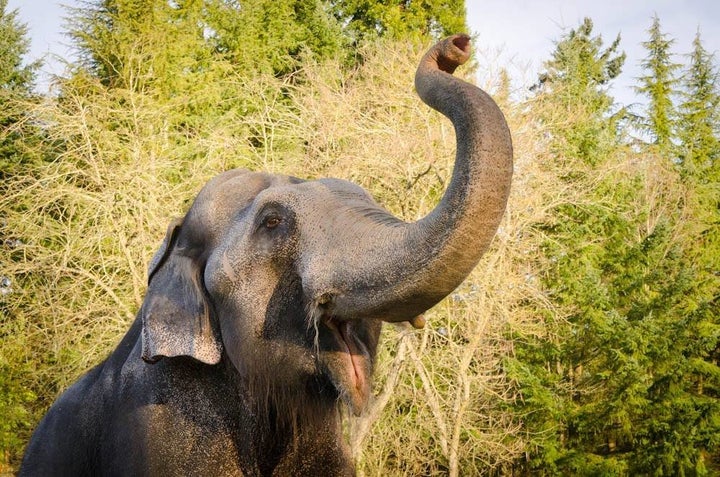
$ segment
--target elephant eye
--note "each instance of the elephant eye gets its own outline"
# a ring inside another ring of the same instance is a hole
[[[266,228],[271,229],[272,229],[278,226],[281,222],[282,221],[280,217],[276,216],[270,216],[265,219],[264,224]]]

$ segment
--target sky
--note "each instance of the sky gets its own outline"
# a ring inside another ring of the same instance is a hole
[[[716,54],[716,65],[720,63],[720,0],[466,0],[468,23],[472,33],[476,35],[475,49],[479,63],[479,79],[481,85],[504,67],[510,72],[514,87],[521,90],[531,85],[554,49],[554,43],[565,33],[579,25],[585,16],[593,20],[595,33],[602,35],[605,46],[609,46],[617,35],[621,35],[620,48],[628,54],[622,74],[614,83],[610,93],[620,104],[627,105],[644,101],[636,96],[632,87],[642,72],[639,64],[647,54],[640,44],[648,39],[648,31],[654,14],[658,15],[662,31],[675,41],[672,47],[675,62],[687,63],[686,55],[692,50],[692,42],[699,28],[705,50]],[[47,91],[51,75],[63,73],[64,68],[58,58],[70,59],[72,54],[69,40],[63,33],[65,11],[61,5],[76,5],[76,0],[9,0],[8,9],[19,9],[20,20],[28,25],[31,42],[30,59],[44,58],[45,65],[38,79],[38,90]]]
[[[642,103],[645,99],[637,97],[633,87],[643,72],[639,64],[648,55],[641,43],[648,40],[653,16],[657,14],[662,32],[675,41],[671,47],[675,62],[687,64],[687,56],[692,50],[692,43],[699,28],[703,46],[710,53],[715,53],[715,64],[720,66],[720,0],[483,0],[466,0],[468,23],[473,33],[477,35],[476,46],[481,72],[484,59],[488,65],[507,67],[516,87],[527,87],[535,81],[544,61],[549,60],[557,42],[569,29],[577,28],[585,17],[591,18],[594,26],[593,32],[602,36],[604,46],[608,47],[619,34],[621,38],[620,49],[627,54],[622,74],[614,81],[610,94],[621,104],[628,106],[634,103]]]

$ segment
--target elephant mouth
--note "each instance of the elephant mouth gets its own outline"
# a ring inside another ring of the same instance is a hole
[[[328,350],[327,366],[331,379],[341,397],[351,409],[355,415],[359,415],[366,407],[370,396],[370,377],[371,371],[370,356],[366,346],[358,337],[353,330],[354,322],[350,321],[342,321],[332,318],[326,318],[322,321],[333,337],[335,342],[332,350]]]

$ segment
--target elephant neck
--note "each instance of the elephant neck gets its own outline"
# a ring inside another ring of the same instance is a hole
[[[328,409],[323,414],[312,421],[287,415],[269,415],[271,423],[259,422],[258,430],[261,437],[256,443],[255,453],[259,470],[261,475],[354,475],[354,465],[341,433],[341,423],[339,411],[335,408],[332,410]]]
[[[267,388],[259,389],[247,380],[240,378],[228,362],[228,372],[233,374],[243,408],[239,424],[243,435],[249,427],[254,438],[251,443],[238,442],[240,458],[244,459],[243,454],[251,456],[247,464],[258,470],[260,475],[354,475],[354,465],[342,435],[341,417],[336,398],[311,386],[301,392],[290,388],[278,389]]]

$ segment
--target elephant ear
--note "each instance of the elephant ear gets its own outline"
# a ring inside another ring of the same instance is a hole
[[[202,268],[196,257],[177,246],[178,237],[182,226],[182,221],[178,220],[171,223],[161,247],[152,259],[149,269],[149,281],[148,290],[141,309],[142,323],[142,359],[151,364],[164,357],[188,356],[207,364],[216,364],[220,361],[222,345],[217,328],[213,323],[209,304],[205,295],[201,277]]]

